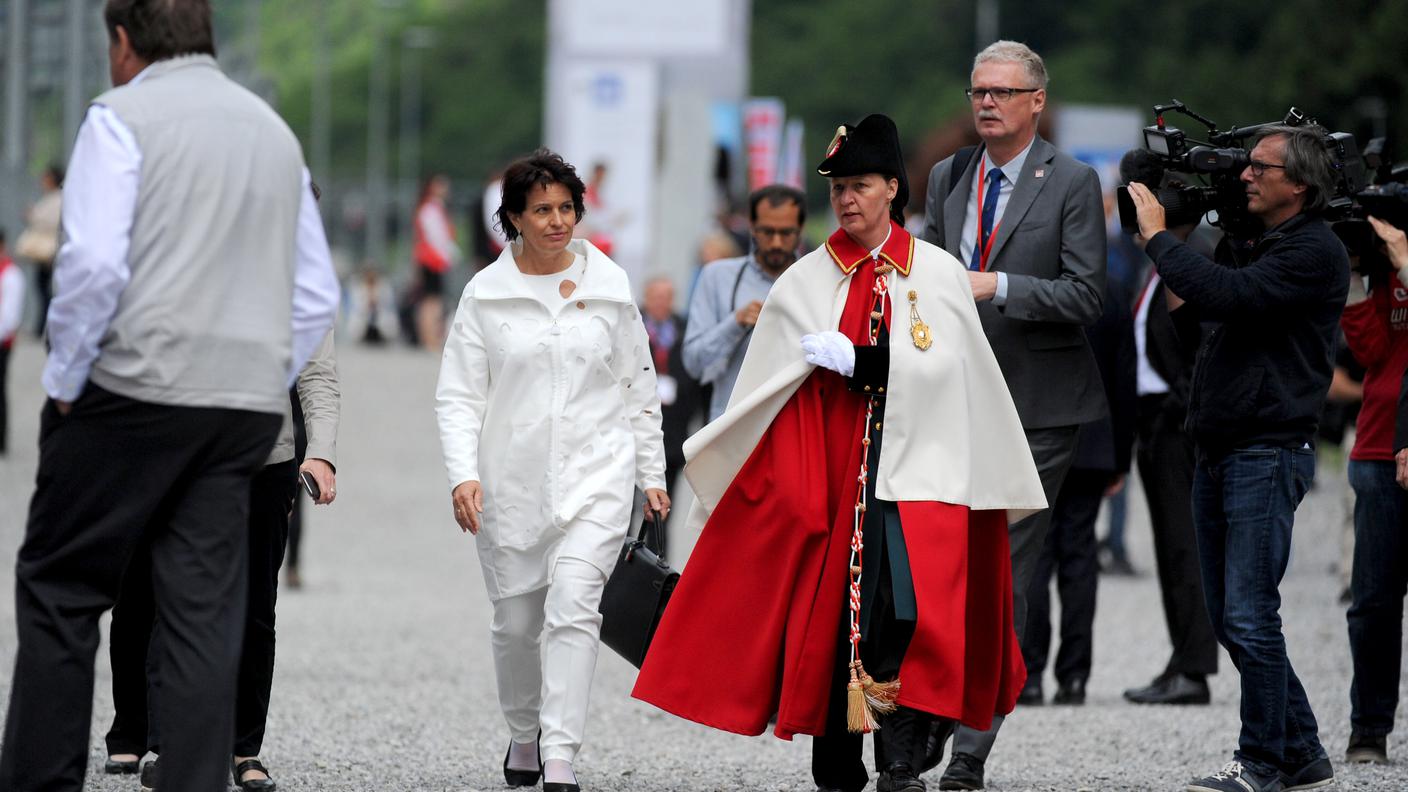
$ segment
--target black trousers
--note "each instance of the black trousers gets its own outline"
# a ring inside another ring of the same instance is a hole
[[[237,756],[257,756],[265,733],[275,659],[275,609],[279,571],[288,537],[289,515],[298,486],[296,462],[291,460],[266,466],[253,478],[249,504],[248,541],[248,597],[235,706],[235,736],[232,753]],[[155,621],[150,582],[135,565],[126,578],[112,620],[110,645],[113,675],[114,722],[106,737],[108,754],[160,752],[164,743],[159,724],[148,721],[149,705],[163,699],[165,685],[159,670],[148,661],[163,640],[164,627]]]
[[[850,608],[843,608],[841,629],[824,735],[813,738],[812,771],[814,782],[820,787],[859,792],[868,784],[868,774],[863,761],[863,735],[848,731],[846,689],[849,678],[850,646],[849,642]],[[860,644],[861,659],[868,674],[878,680],[889,680],[897,676],[916,623],[895,619],[888,560],[881,562],[879,579],[869,621],[869,631]],[[881,728],[873,732],[877,770],[884,770],[890,761],[907,761],[916,772],[920,769],[933,715],[900,706],[894,713],[881,717]]]
[[[48,401],[42,416],[37,484],[16,566],[16,663],[0,762],[0,788],[9,792],[82,790],[87,764],[99,616],[115,603],[129,559],[140,552],[149,556],[156,611],[172,639],[162,643],[155,661],[166,684],[155,715],[169,729],[162,774],[172,789],[212,792],[226,788],[247,580],[246,533],[250,481],[273,447],[281,416],[237,410],[153,405],[115,395],[90,384],[66,418]]]
[[[1217,672],[1219,646],[1207,611],[1193,521],[1192,486],[1195,465],[1194,444],[1182,428],[1183,412],[1162,409],[1163,396],[1141,396],[1138,413],[1137,460],[1151,518],[1156,564],[1163,605],[1172,649],[1164,674],[1208,675]]]
[[[1071,469],[1056,499],[1045,545],[1038,560],[1032,584],[1028,592],[1028,611],[1022,648],[1029,678],[1039,681],[1047,668],[1052,635],[1050,586],[1054,574],[1060,601],[1060,642],[1054,670],[1058,684],[1088,681],[1092,663],[1093,635],[1098,575],[1097,544],[1095,525],[1105,489],[1112,475],[1107,471]]]
[[[7,442],[8,436],[8,403],[7,376],[10,353],[10,348],[0,343],[0,455],[6,455],[8,448]]]

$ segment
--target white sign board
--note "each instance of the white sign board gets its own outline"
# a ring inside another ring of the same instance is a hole
[[[560,30],[564,33],[565,54],[672,58],[717,56],[726,52],[730,4],[723,2],[677,2],[673,0],[567,0],[554,6],[566,17]]]
[[[609,239],[611,256],[635,278],[644,271],[653,221],[656,140],[658,123],[658,69],[651,62],[641,61],[575,58],[563,64],[561,73],[566,123],[558,131],[561,137],[548,143],[576,167],[584,181],[590,182],[597,164],[606,166],[605,178],[596,196],[599,205],[590,208],[577,237]]]

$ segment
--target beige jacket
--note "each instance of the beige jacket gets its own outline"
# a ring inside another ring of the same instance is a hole
[[[984,510],[1006,509],[1009,523],[1047,507],[1039,476],[1007,387],[981,327],[966,271],[958,261],[940,248],[915,239],[910,258],[890,275],[894,314],[884,440],[876,478],[876,496],[892,501],[939,501]],[[779,411],[815,367],[805,362],[799,341],[804,334],[837,329],[852,277],[824,246],[797,261],[778,280],[763,306],[726,412],[685,442],[686,475],[698,499],[689,521],[699,529]],[[920,319],[930,326],[934,343],[928,350],[919,350],[910,340],[908,294],[913,289]]]
[[[329,330],[317,349],[300,372],[296,387],[304,419],[304,425],[308,440],[305,459],[323,459],[336,469],[336,441],[340,416],[340,389],[336,361],[333,330]],[[283,426],[266,465],[294,459],[294,433],[291,404],[287,402]]]

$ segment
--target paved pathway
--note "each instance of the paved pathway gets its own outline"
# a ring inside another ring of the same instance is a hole
[[[452,522],[431,407],[438,359],[402,350],[341,349],[344,401],[338,502],[309,512],[304,549],[304,590],[283,593],[279,610],[279,659],[264,758],[284,790],[499,790],[506,729],[498,712],[487,638],[489,612],[472,544]],[[1138,504],[1131,508],[1130,544],[1141,578],[1102,580],[1096,629],[1096,664],[1085,708],[1026,708],[1010,718],[988,770],[990,790],[1169,790],[1224,763],[1235,744],[1238,725],[1236,675],[1227,662],[1213,681],[1214,705],[1200,708],[1140,708],[1123,703],[1120,690],[1147,681],[1161,668],[1167,652],[1146,517]],[[723,734],[673,718],[627,697],[634,669],[604,651],[595,682],[588,740],[577,766],[587,790],[809,790],[809,739],[788,742]],[[1343,607],[1337,603],[1338,534],[1345,509],[1343,473],[1323,470],[1320,484],[1301,509],[1292,568],[1283,586],[1283,611],[1291,654],[1321,722],[1322,735],[1333,758],[1342,755],[1348,734],[1349,661]],[[12,571],[33,479],[41,359],[37,343],[25,338],[11,361],[12,455],[0,461],[0,707],[7,701],[14,654]],[[1408,790],[1408,742],[1398,733],[1390,740],[1390,752],[1405,763],[1388,768],[1338,766],[1341,790]],[[101,738],[111,714],[105,641],[99,655],[90,789],[135,792],[136,780],[101,776]]]

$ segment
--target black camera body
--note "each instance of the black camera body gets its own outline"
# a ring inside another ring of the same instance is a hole
[[[1262,231],[1259,220],[1248,212],[1245,188],[1239,178],[1251,161],[1246,143],[1269,125],[1297,126],[1316,123],[1293,106],[1283,120],[1219,131],[1216,124],[1177,101],[1153,107],[1156,123],[1144,129],[1144,148],[1153,155],[1163,175],[1174,174],[1174,179],[1163,178],[1164,185],[1152,191],[1165,210],[1168,225],[1177,226],[1197,222],[1207,214],[1216,214],[1211,222],[1236,238],[1252,238]],[[1335,159],[1338,175],[1335,193],[1330,198],[1329,219],[1353,216],[1354,196],[1366,186],[1365,168],[1354,137],[1351,133],[1338,132],[1328,135],[1324,143]],[[1169,112],[1179,112],[1207,126],[1207,141],[1191,139],[1185,131],[1165,124],[1164,115]],[[1117,201],[1122,226],[1127,233],[1138,233],[1136,210],[1125,186],[1117,188]]]

